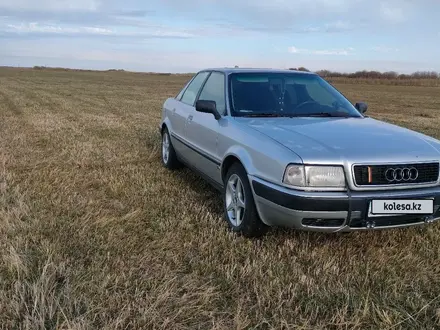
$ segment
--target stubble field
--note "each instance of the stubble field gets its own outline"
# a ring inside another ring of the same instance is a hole
[[[390,231],[348,234],[317,234],[278,229],[271,231],[263,240],[249,240],[230,233],[222,219],[220,194],[187,169],[172,173],[165,170],[160,164],[160,138],[157,130],[163,100],[177,93],[189,77],[113,72],[83,72],[0,68],[0,327],[7,329],[121,329],[135,328],[156,329],[324,329],[340,328],[353,329],[434,329],[440,327],[440,225]],[[401,86],[335,83],[351,101],[367,101],[371,116],[421,131],[440,139],[440,87]]]

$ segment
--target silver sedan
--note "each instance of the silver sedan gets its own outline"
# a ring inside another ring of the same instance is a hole
[[[331,232],[392,228],[431,223],[440,219],[440,181],[439,177],[440,141],[420,133],[373,119],[365,115],[367,105],[361,102],[352,104],[330,84],[316,74],[286,70],[235,69],[209,69],[198,72],[176,96],[165,100],[159,129],[162,137],[162,163],[169,169],[177,169],[184,163],[222,192],[225,218],[232,230],[249,237],[262,235],[271,226],[281,226],[307,230]]]

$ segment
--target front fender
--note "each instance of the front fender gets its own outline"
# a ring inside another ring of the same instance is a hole
[[[169,132],[171,133],[173,130],[173,128],[171,122],[168,117],[165,117],[165,118],[161,120],[161,122],[159,126],[159,131],[162,132],[162,131],[165,126],[167,127]]]
[[[248,174],[255,175],[256,171],[254,164],[250,155],[248,151],[244,148],[240,146],[234,145],[229,148],[226,152],[222,161],[221,168],[220,167],[221,173],[224,173],[225,168],[223,168],[229,164],[226,160],[230,158],[231,156],[237,158],[242,164]]]
[[[173,128],[170,120],[168,116],[170,115],[170,109],[175,108],[176,104],[175,105],[176,100],[173,98],[168,98],[164,103],[162,107],[161,121],[160,122],[159,127],[160,133],[165,125],[168,129],[170,133],[173,131]]]
[[[224,173],[224,166],[229,165],[228,157],[234,156],[242,163],[248,175],[254,176],[271,183],[280,185],[287,165],[291,163],[302,163],[300,158],[289,150],[275,143],[269,143],[272,141],[268,141],[260,140],[252,146],[246,145],[234,144],[227,149],[221,166],[222,176]]]

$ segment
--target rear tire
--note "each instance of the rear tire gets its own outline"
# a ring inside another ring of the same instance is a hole
[[[175,151],[173,146],[171,142],[170,136],[167,128],[165,127],[162,131],[162,162],[163,166],[167,168],[167,169],[174,170],[180,168],[182,165],[178,159]]]
[[[226,174],[223,194],[224,200],[224,216],[231,230],[246,237],[262,237],[268,230],[268,226],[262,222],[258,214],[246,171],[240,163],[234,163],[229,169]]]

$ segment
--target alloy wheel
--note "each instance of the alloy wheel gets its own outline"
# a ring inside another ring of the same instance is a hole
[[[162,142],[162,155],[163,161],[166,165],[167,164],[169,159],[170,145],[170,141],[169,136],[166,131],[163,133]]]
[[[246,207],[245,200],[245,195],[242,182],[240,178],[237,174],[232,174],[227,183],[225,200],[228,218],[232,225],[236,227],[240,226],[243,220],[245,212]]]

